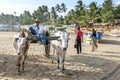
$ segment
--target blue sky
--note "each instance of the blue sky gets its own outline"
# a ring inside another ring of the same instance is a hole
[[[68,9],[69,10],[74,8],[78,0],[0,0],[0,13],[4,12],[2,13],[7,14],[14,14],[15,11],[17,16],[18,15],[19,15],[23,13],[25,9],[26,10],[31,12],[31,13],[35,10],[40,6],[42,5],[46,5],[50,8],[55,6],[57,4],[65,3],[65,4]],[[104,1],[105,0],[83,0],[83,3],[87,5],[91,3],[90,2],[94,1],[97,2],[98,5],[102,4]],[[115,4],[119,4],[118,3],[120,4],[120,0],[113,0],[114,5]]]

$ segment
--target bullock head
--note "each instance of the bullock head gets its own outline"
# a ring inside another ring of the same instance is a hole
[[[62,45],[61,44],[63,51],[66,51],[68,47],[69,34],[70,33],[65,32],[61,32],[59,40],[60,40]]]
[[[28,42],[26,38],[25,37],[21,37],[18,39],[17,46],[18,46],[17,53],[19,55],[25,53],[28,47]]]

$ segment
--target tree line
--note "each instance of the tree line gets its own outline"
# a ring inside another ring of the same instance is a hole
[[[67,11],[67,7],[64,3],[58,4],[55,5],[57,6],[51,7],[51,9],[47,8],[49,7],[45,5],[39,6],[36,10],[35,9],[33,13],[31,13],[28,11],[24,11],[20,16],[10,15],[2,13],[1,12],[0,19],[0,23],[4,23],[15,24],[16,21],[20,23],[20,24],[27,25],[31,24],[33,23],[35,18],[39,18],[43,23],[48,24],[53,24],[57,25],[66,24],[70,24],[74,22],[78,22],[82,25],[85,25],[90,22],[94,23],[99,22],[105,23],[114,24],[114,19],[120,19],[120,4],[116,5],[113,4],[112,0],[104,0],[104,2],[100,5],[97,4],[99,3],[92,1],[94,2],[92,2],[88,5],[84,4],[82,0],[78,0],[76,3],[75,7],[69,11]]]

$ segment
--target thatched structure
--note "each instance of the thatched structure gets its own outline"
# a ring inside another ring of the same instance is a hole
[[[114,21],[115,25],[116,25],[120,24],[120,19],[114,19]]]
[[[109,25],[110,27],[109,23],[91,23],[93,22],[89,23],[89,24],[87,28],[89,30],[91,30],[93,27],[95,30],[99,30],[101,28],[105,29],[109,29]]]
[[[109,29],[109,23],[93,23],[93,27],[96,28],[100,28]]]

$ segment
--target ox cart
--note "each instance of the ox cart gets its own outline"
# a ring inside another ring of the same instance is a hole
[[[45,50],[45,56],[48,57],[49,57],[50,49],[50,41],[52,40],[56,40],[60,37],[58,36],[50,35],[50,32],[49,31],[45,31],[43,35],[39,35],[39,36],[36,35],[28,36],[27,39],[32,41],[36,41],[43,45],[44,45],[44,50],[45,48],[44,52]]]
[[[44,45],[44,50],[45,48],[44,52],[45,50],[45,56],[48,57],[49,57],[50,49],[50,41],[52,40],[56,40],[60,37],[58,36],[50,35],[50,32],[46,31],[45,30],[43,35],[36,36],[38,35],[30,35],[32,36],[28,35],[26,38],[27,40],[32,41],[37,41],[37,43]],[[19,39],[19,35],[15,35],[14,37],[17,42]]]
[[[37,43],[39,43],[43,45],[44,45],[44,50],[45,48],[44,52],[45,50],[45,56],[48,57],[49,57],[50,49],[50,44],[51,40],[56,40],[61,36],[58,36],[50,35],[50,30],[46,30],[48,31],[44,31],[43,35],[38,35],[40,36],[36,35],[28,35],[26,38],[27,40],[32,41],[37,41]],[[67,28],[65,28],[60,28],[56,30],[61,31],[65,31],[63,30]],[[16,38],[17,41],[19,38],[19,36],[14,37]]]

